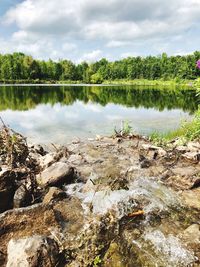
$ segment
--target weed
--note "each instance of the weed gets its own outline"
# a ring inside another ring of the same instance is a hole
[[[102,260],[101,260],[99,255],[97,256],[96,256],[93,262],[93,267],[97,267],[101,264]]]

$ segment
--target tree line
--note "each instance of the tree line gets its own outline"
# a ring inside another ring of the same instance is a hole
[[[129,80],[140,79],[147,79],[151,80],[160,79],[166,80],[173,79],[195,79],[200,76],[200,69],[196,68],[196,63],[200,58],[200,51],[196,51],[192,54],[183,56],[178,55],[176,56],[169,56],[165,53],[159,56],[135,57],[130,57],[112,62],[110,62],[104,58],[96,62],[92,63],[83,62],[79,64],[74,64],[71,60],[62,59],[57,62],[50,59],[48,61],[40,60],[36,60],[31,56],[22,53],[4,54],[0,54],[0,81],[11,80],[13,81],[18,80],[25,80],[29,81],[32,80],[55,81],[78,81],[86,83],[101,83],[106,80],[114,80],[125,79]]]

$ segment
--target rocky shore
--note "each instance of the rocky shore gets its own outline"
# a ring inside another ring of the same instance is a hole
[[[164,148],[153,145],[147,139],[140,136],[114,137],[99,137],[93,140],[83,141],[77,140],[64,147],[53,146],[51,150],[46,151],[41,145],[27,145],[25,138],[3,127],[0,140],[0,266],[15,267],[94,266],[116,267],[135,266],[167,266],[200,266],[200,145],[198,141],[180,145],[179,140],[175,140]]]

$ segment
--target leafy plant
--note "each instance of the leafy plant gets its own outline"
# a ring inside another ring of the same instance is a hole
[[[122,122],[122,127],[121,131],[123,135],[127,135],[131,134],[132,130],[132,126],[130,125],[128,120]]]
[[[101,264],[102,260],[101,260],[99,255],[97,256],[96,256],[93,262],[93,267],[97,267]]]

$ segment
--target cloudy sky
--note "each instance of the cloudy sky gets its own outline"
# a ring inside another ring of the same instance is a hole
[[[186,54],[200,49],[200,0],[0,0],[0,53],[4,53],[18,51],[30,54],[36,58],[45,59],[51,58],[55,60],[62,58],[67,58],[77,62],[85,60],[90,61],[94,61],[104,57],[113,60],[129,56],[144,55],[157,55],[163,52],[170,54]]]

